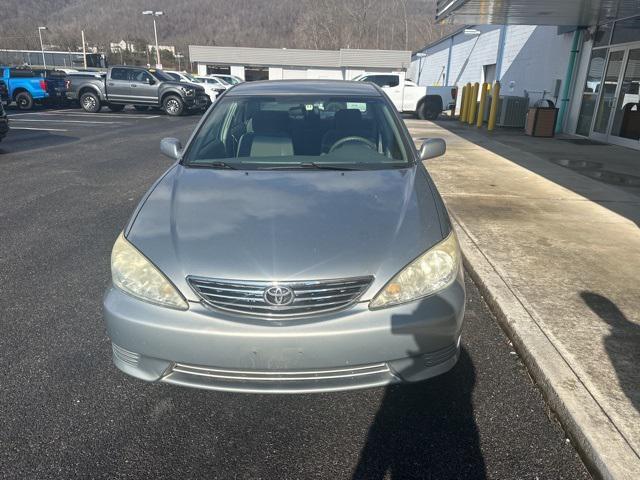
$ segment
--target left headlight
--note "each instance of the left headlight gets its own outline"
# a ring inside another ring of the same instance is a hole
[[[414,260],[391,279],[369,304],[370,309],[383,308],[415,300],[432,294],[449,286],[455,279],[460,267],[461,255],[456,236],[452,229],[448,237]]]
[[[181,87],[181,88],[185,95],[189,96],[193,96],[195,93],[195,89],[187,87]]]
[[[121,232],[113,247],[111,258],[111,266],[113,285],[132,295],[148,302],[172,308],[184,310],[188,308],[187,302],[166,277],[141,253],[131,244],[127,241]]]

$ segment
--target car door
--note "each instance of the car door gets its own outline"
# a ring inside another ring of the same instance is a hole
[[[130,69],[115,67],[111,69],[109,77],[106,82],[107,88],[107,94],[108,100],[123,103],[131,100],[132,91],[131,93],[129,76],[130,74]]]
[[[158,97],[159,81],[147,71],[143,69],[130,69],[130,86],[132,93],[131,99],[136,103],[145,104],[158,104]]]

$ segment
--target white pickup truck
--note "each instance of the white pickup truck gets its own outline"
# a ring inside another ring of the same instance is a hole
[[[374,83],[383,89],[399,112],[411,112],[421,119],[436,119],[443,110],[448,110],[455,106],[457,87],[421,86],[412,81],[405,78],[404,73],[365,73],[354,78],[355,81],[365,81]]]

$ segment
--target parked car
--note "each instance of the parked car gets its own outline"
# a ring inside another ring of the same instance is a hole
[[[63,104],[67,102],[66,92],[68,88],[67,73],[61,70],[51,69],[33,69],[33,72],[45,80],[46,91],[48,95],[48,103],[52,103]]]
[[[0,141],[8,134],[9,130],[9,120],[4,109],[3,103],[1,101],[0,103]]]
[[[419,119],[435,119],[445,110],[455,107],[455,101],[457,93],[457,87],[430,87],[420,86],[411,80],[405,79],[403,75],[396,73],[383,74],[377,73],[366,73],[355,78],[354,81],[362,81],[371,82],[382,88],[389,97],[399,112],[405,112],[414,113]]]
[[[245,81],[239,77],[234,75],[224,74],[210,74],[206,76],[210,78],[215,78],[220,80],[232,86],[241,83]]]
[[[112,283],[104,298],[104,316],[113,347],[113,359],[118,369],[141,379],[209,389],[248,392],[291,393],[344,390],[423,380],[450,370],[458,359],[465,298],[461,252],[446,209],[422,161],[445,153],[444,140],[427,139],[418,154],[402,120],[383,91],[370,83],[330,81],[282,81],[243,83],[226,92],[205,115],[184,148],[176,138],[164,138],[159,149],[175,162],[145,195],[113,247],[111,259]]]
[[[138,109],[146,109],[150,107],[160,107],[169,115],[175,116],[183,114],[188,110],[200,110],[206,108],[209,104],[209,98],[201,86],[182,83],[175,80],[161,70],[138,67],[120,66],[109,67],[105,77],[85,76],[68,76],[70,83],[67,98],[71,100],[79,100],[81,106],[85,111],[93,113],[98,112],[104,104],[114,111],[120,111],[127,105],[133,105]]]
[[[15,102],[19,110],[29,110],[37,103],[44,103],[49,97],[46,81],[38,75],[33,70],[26,68],[0,67],[2,75],[0,77],[7,86],[10,102]]]
[[[209,97],[211,104],[215,101],[220,91],[209,84],[201,81],[199,78],[187,73],[175,71],[170,71],[164,70],[165,73],[173,78],[174,80],[190,84],[200,85],[205,91]]]
[[[9,91],[6,84],[4,80],[0,79],[0,102],[1,104],[5,104],[9,105],[10,101]]]

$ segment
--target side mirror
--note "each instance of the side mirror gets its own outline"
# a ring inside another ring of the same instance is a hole
[[[182,147],[181,143],[178,139],[170,137],[162,139],[160,143],[160,149],[161,153],[170,158],[174,160],[178,160],[182,153]]]
[[[446,143],[443,139],[439,138],[429,138],[424,141],[421,147],[420,152],[420,160],[426,160],[438,157],[444,155],[446,151]]]
[[[147,77],[145,77],[145,83],[149,85],[153,85],[155,83],[154,79]]]

